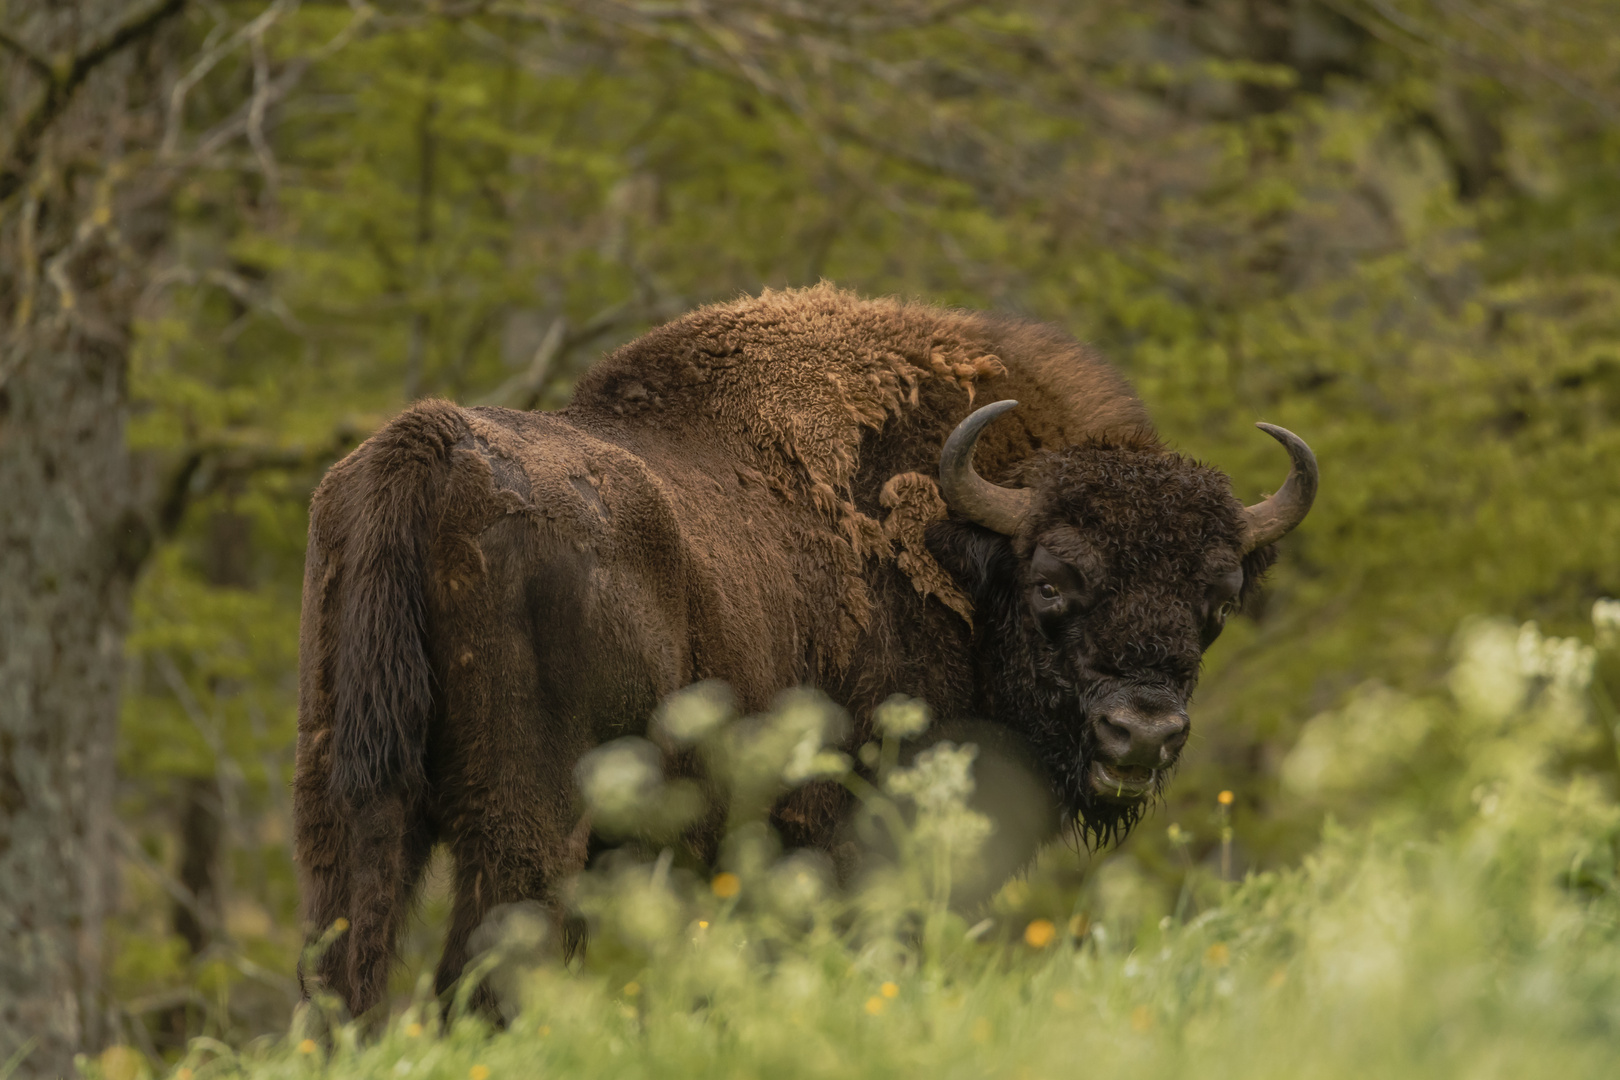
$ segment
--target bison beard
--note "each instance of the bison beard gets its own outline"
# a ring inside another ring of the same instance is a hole
[[[1094,845],[1122,838],[1150,804],[1176,763],[1201,654],[1274,557],[1273,543],[1302,519],[1315,492],[1315,461],[1299,439],[1275,428],[1294,465],[1278,495],[1245,509],[1221,472],[1165,451],[1130,387],[1103,361],[1053,328],[888,300],[864,301],[825,285],[699,309],[598,361],[557,414],[418,403],[333,468],[312,500],[301,637],[295,840],[311,938],[345,927],[303,976],[306,993],[323,986],[359,1015],[382,1000],[394,942],[434,845],[444,842],[454,862],[454,908],[436,983],[444,992],[461,976],[473,931],[497,905],[539,899],[563,918],[557,888],[584,865],[591,837],[572,779],[580,756],[608,740],[642,732],[659,700],[698,679],[724,679],[745,711],[762,711],[782,689],[819,685],[853,716],[850,749],[872,737],[872,709],[895,692],[925,699],[941,717],[981,721],[977,740],[1020,768],[981,759],[981,795],[1039,819],[1026,845],[1000,852],[1008,873],[1066,827]],[[788,843],[825,847],[848,870],[847,798],[815,784],[779,802],[772,819]],[[719,836],[701,827],[688,838],[699,857],[712,857]],[[1007,791],[1033,772],[1037,794]]]

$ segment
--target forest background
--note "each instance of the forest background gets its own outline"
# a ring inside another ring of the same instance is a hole
[[[236,1040],[286,1027],[301,933],[288,839],[300,578],[308,497],[325,468],[415,397],[552,409],[595,355],[696,304],[815,281],[1051,320],[1101,349],[1128,373],[1172,445],[1228,470],[1246,500],[1280,481],[1279,454],[1251,423],[1279,422],[1307,437],[1322,462],[1322,495],[1255,606],[1212,649],[1195,704],[1195,738],[1165,806],[1110,860],[1173,892],[1183,872],[1163,828],[1174,822],[1198,863],[1218,859],[1217,791],[1233,790],[1234,875],[1299,859],[1329,813],[1354,821],[1390,799],[1422,800],[1420,739],[1402,775],[1303,776],[1293,752],[1320,713],[1438,686],[1464,618],[1490,612],[1571,633],[1620,579],[1620,6],[1612,0],[1032,0],[995,4],[937,0],[293,2],[95,0],[75,5],[0,1],[0,722],[0,952],[26,958],[5,973],[0,1033],[32,1037],[41,1074],[77,1046],[124,1041],[160,1053],[203,1031]],[[1030,916],[1068,903],[1088,860],[1066,851],[1002,904]],[[430,915],[406,947],[415,964],[432,944]],[[1612,743],[1593,752],[1600,771],[1616,769]]]

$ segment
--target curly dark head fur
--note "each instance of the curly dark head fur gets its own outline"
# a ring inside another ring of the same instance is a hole
[[[986,713],[1024,734],[1048,769],[1054,795],[1083,840],[1093,846],[1121,839],[1152,805],[1175,766],[1189,726],[1185,711],[1199,674],[1201,655],[1274,558],[1272,547],[1244,554],[1243,507],[1224,472],[1162,449],[1147,438],[1131,442],[1093,442],[1032,456],[1019,477],[1034,494],[1031,512],[1016,536],[1005,536],[955,520],[930,530],[930,547],[973,592],[976,648]]]

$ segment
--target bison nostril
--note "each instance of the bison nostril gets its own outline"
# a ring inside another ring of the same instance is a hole
[[[1096,736],[1099,747],[1105,755],[1115,759],[1123,759],[1129,755],[1136,740],[1130,724],[1110,716],[1102,716],[1096,724]]]
[[[1123,708],[1098,719],[1096,735],[1099,748],[1105,756],[1119,763],[1158,768],[1172,763],[1187,740],[1190,725],[1187,717],[1179,712],[1153,715],[1145,715]]]

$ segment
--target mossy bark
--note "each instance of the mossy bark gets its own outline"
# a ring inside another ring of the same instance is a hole
[[[26,1048],[17,1077],[72,1075],[74,1053],[94,1049],[109,1036],[101,1005],[102,925],[114,884],[110,839],[115,781],[114,758],[122,653],[134,577],[148,550],[153,529],[143,472],[125,444],[129,350],[136,309],[166,225],[165,203],[141,168],[160,129],[154,30],[180,5],[107,2],[39,6],[7,25],[8,55],[0,98],[0,444],[0,1064]]]

